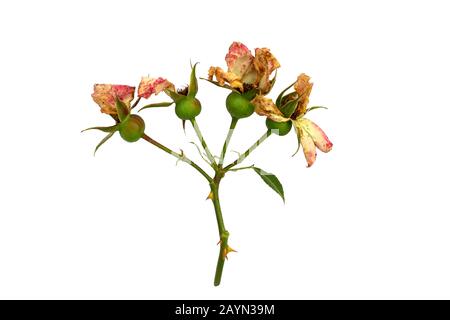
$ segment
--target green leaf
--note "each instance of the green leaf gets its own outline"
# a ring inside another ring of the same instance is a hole
[[[280,106],[280,110],[284,115],[285,117],[289,118],[295,111],[297,107],[299,100],[299,98],[297,98],[297,99],[289,101],[281,107]]]
[[[314,107],[310,107],[306,109],[306,113],[313,110],[318,109],[328,109],[327,107],[321,106],[312,106]]]
[[[99,130],[105,132],[113,132],[117,130],[118,129],[118,125],[113,125],[115,126],[101,127],[102,126],[95,127],[91,127],[83,130],[80,132],[84,132],[90,130]]]
[[[138,112],[139,112],[145,109],[150,108],[163,107],[167,107],[173,104],[175,102],[160,102],[162,103],[157,103],[149,104],[145,106],[138,110]]]
[[[121,122],[125,120],[125,119],[129,114],[129,110],[125,103],[120,100],[116,97],[116,106],[118,117]]]
[[[261,177],[263,181],[277,193],[280,195],[283,200],[283,203],[285,200],[284,195],[284,191],[281,183],[276,176],[261,169],[256,167],[252,167],[255,172]]]
[[[196,67],[198,63],[195,63],[191,71],[189,88],[188,95],[190,97],[195,97],[198,91],[198,82],[196,76]]]
[[[116,131],[112,131],[114,132],[111,132],[103,138],[100,142],[96,147],[94,153],[94,157],[97,151],[100,147],[101,146],[108,140],[113,136]]]
[[[281,101],[285,92],[291,88],[296,82],[293,83],[283,90],[278,96],[276,100],[276,104],[280,109],[281,105]]]

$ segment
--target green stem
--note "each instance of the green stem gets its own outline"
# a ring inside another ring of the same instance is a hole
[[[213,182],[210,184],[211,188],[211,193],[217,221],[220,240],[220,247],[218,259],[216,269],[214,280],[214,285],[219,287],[221,280],[222,274],[228,248],[228,243],[229,233],[226,229],[224,223],[221,209],[220,205],[219,192],[219,187],[220,181],[223,176],[219,171],[214,178]]]
[[[191,120],[191,122],[196,133],[201,143],[203,148],[205,151],[208,158],[211,163],[212,167],[215,169],[217,168],[217,164],[214,157],[210,151],[202,134],[195,119],[195,118]]]
[[[144,134],[142,138],[148,142],[169,154],[190,165],[206,178],[209,183],[213,183],[213,179],[200,167],[194,162],[188,158],[183,154],[175,152],[174,151],[158,142],[145,134]]]
[[[223,166],[224,160],[228,146],[232,136],[237,123],[239,119],[237,118],[232,117],[231,123],[229,128],[228,133],[223,146],[222,151],[219,162],[219,166]]]
[[[253,150],[254,150],[271,135],[271,130],[268,130],[248,149],[236,160],[224,168],[224,170],[225,172],[229,170],[235,166],[240,163],[248,157]]]
[[[230,171],[236,172],[242,170],[250,169],[254,168],[254,165],[249,166],[242,167],[236,168],[232,168],[228,170]]]
[[[219,192],[219,183],[221,182],[216,180],[218,179],[214,179],[217,181],[214,181],[211,185],[212,199],[216,215],[217,222],[218,226],[219,234],[220,235],[226,231],[224,223],[220,205],[219,195],[218,190]]]

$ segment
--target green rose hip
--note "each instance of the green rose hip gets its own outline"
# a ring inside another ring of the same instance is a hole
[[[131,115],[128,119],[124,120],[120,125],[119,132],[121,136],[125,141],[130,142],[135,142],[137,141],[143,136],[145,128],[145,123],[143,119],[139,116],[137,115]]]
[[[269,130],[273,130],[273,134],[274,133],[278,135],[283,136],[289,133],[292,127],[292,123],[291,121],[283,122],[277,122],[267,118],[266,121],[266,125]]]
[[[186,96],[176,102],[175,111],[176,114],[180,119],[185,120],[192,120],[201,113],[201,104],[199,100],[195,98]]]
[[[233,118],[239,119],[248,117],[252,115],[254,111],[255,107],[250,101],[240,94],[236,92],[231,92],[227,97],[226,102],[226,106],[228,111]]]

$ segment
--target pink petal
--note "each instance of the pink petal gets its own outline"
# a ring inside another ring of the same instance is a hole
[[[139,85],[138,91],[138,95],[139,97],[148,98],[153,94],[157,94],[174,85],[165,79],[160,77],[156,79],[148,77],[142,77],[142,79]]]
[[[310,120],[308,119],[302,118],[298,120],[303,129],[310,135],[314,142],[317,147],[320,150],[325,153],[331,151],[333,145],[332,143],[322,129],[316,124]]]
[[[123,102],[124,102],[127,107],[130,107],[130,104],[134,97],[135,88],[130,86],[124,85],[98,84],[94,84],[94,91],[92,95],[93,100],[100,106],[101,112],[112,115],[117,114],[116,105],[116,97]]]
[[[230,47],[228,53],[225,58],[228,67],[228,71],[233,73],[240,78],[244,76],[251,66],[254,58],[249,49],[243,44],[239,42],[233,42]]]
[[[112,85],[112,90],[114,94],[117,98],[123,102],[128,106],[129,106],[134,97],[135,87],[133,87],[125,85]]]

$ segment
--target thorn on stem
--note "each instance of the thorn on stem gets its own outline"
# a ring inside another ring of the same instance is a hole
[[[223,259],[224,257],[227,261],[228,259],[228,254],[231,252],[237,252],[237,251],[228,246],[227,247],[223,249]]]
[[[213,200],[214,199],[214,195],[212,191],[210,191],[210,192],[205,200]]]
[[[180,151],[180,156],[178,160],[177,159],[176,164],[177,166],[180,161],[185,161],[183,160],[184,158],[184,152],[181,148]]]

